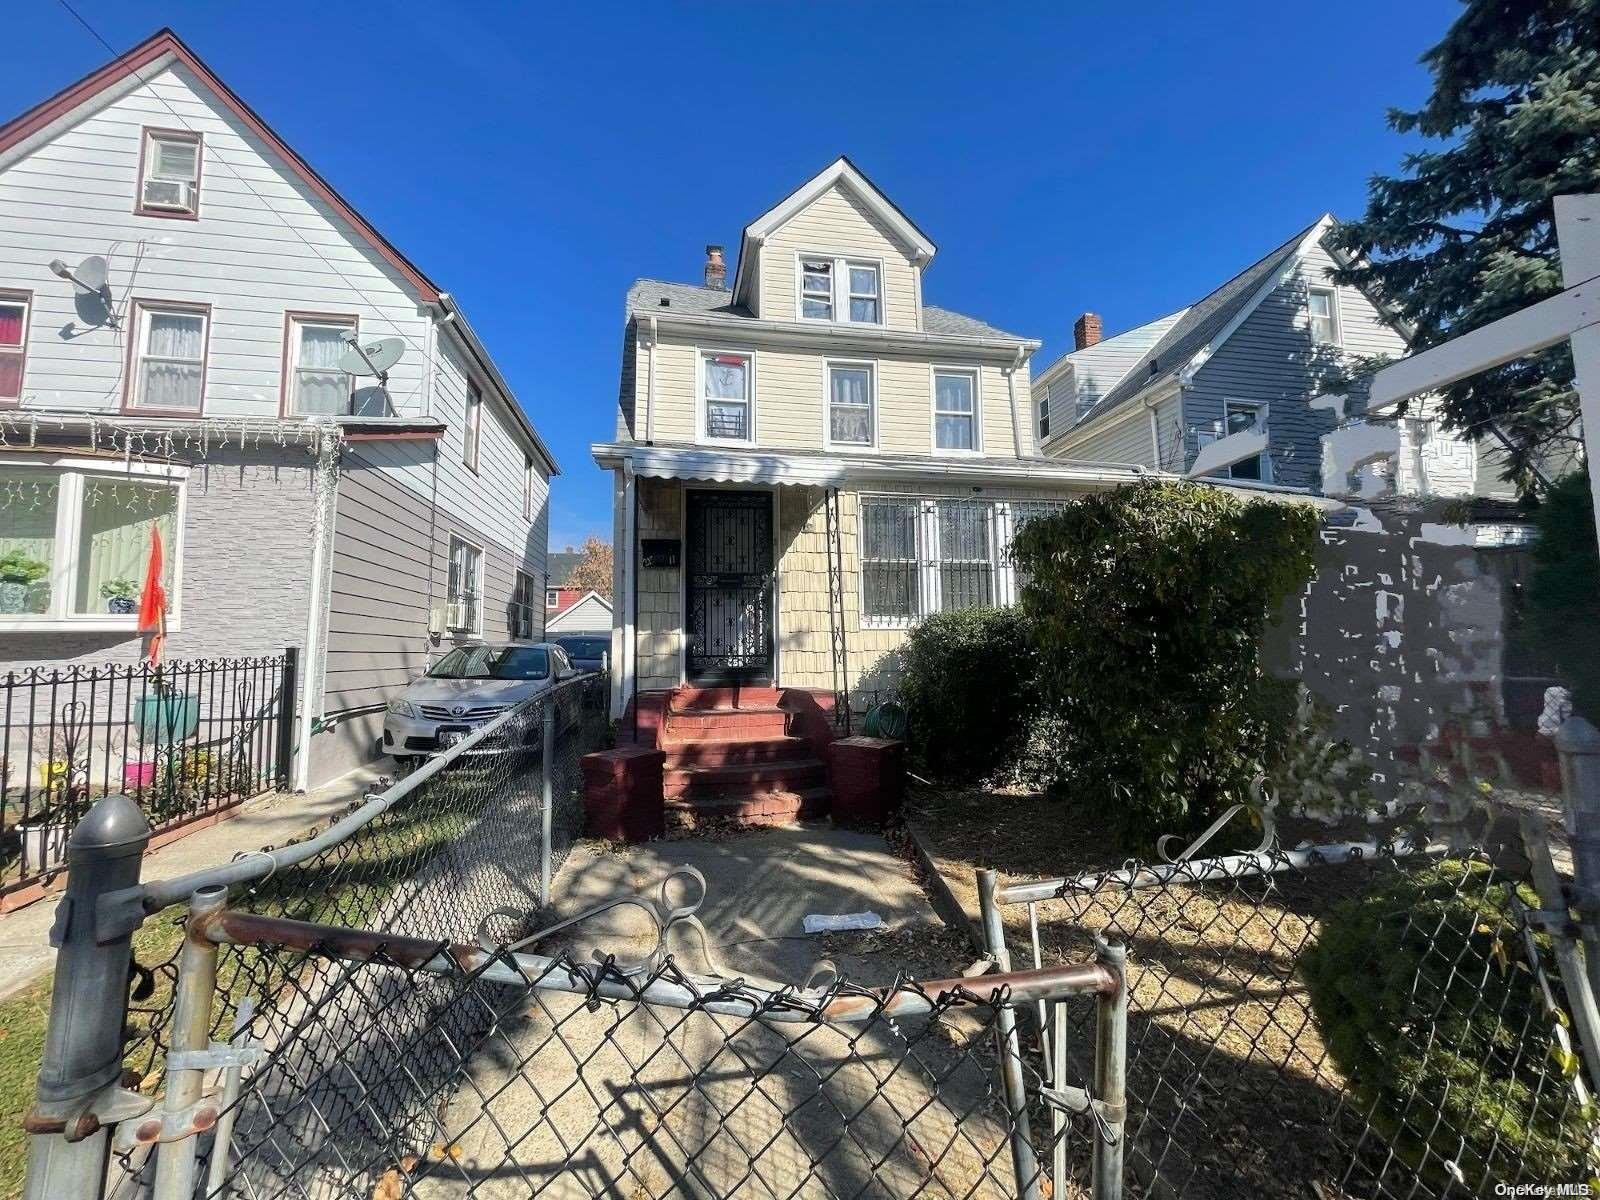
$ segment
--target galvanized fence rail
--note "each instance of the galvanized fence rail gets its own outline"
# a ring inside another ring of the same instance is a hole
[[[0,897],[38,884],[64,869],[67,837],[97,797],[113,793],[131,796],[158,833],[215,815],[286,781],[297,671],[297,650],[290,648],[277,655],[148,663],[26,668],[0,675],[0,790],[3,813]]]
[[[1597,1170],[1595,1109],[1570,1033],[1572,1008],[1546,927],[1529,918],[1542,907],[1520,855],[1402,838],[1197,857],[1071,877],[1000,885],[991,871],[979,875],[986,948],[1005,970],[1018,940],[1035,966],[1073,957],[1093,937],[1115,937],[1129,946],[1128,1185],[1134,1194],[1177,1197],[1456,1197],[1513,1194],[1495,1189],[1588,1182]],[[1053,1071],[1077,1071],[1084,1013],[1071,1004],[1035,1009]]]

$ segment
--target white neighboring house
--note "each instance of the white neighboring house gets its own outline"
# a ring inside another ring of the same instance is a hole
[[[1334,284],[1328,272],[1346,262],[1326,241],[1337,221],[1326,214],[1194,303],[1110,338],[1102,338],[1101,317],[1085,312],[1074,325],[1074,348],[1040,371],[1034,383],[1035,417],[1043,452],[1054,458],[1129,463],[1190,475],[1255,480],[1324,494],[1368,498],[1386,495],[1441,497],[1511,496],[1487,448],[1443,427],[1431,398],[1414,401],[1403,418],[1367,407],[1361,398],[1321,395],[1320,381],[1329,371],[1357,357],[1404,356],[1409,345],[1402,325],[1360,289]]]
[[[542,634],[548,483],[558,467],[457,304],[390,243],[170,31],[163,31],[0,128],[0,549],[45,564],[49,585],[24,610],[0,613],[0,653],[7,665],[136,659],[141,647],[133,617],[109,611],[101,587],[141,576],[152,524],[167,542],[170,657],[253,656],[303,646],[296,780],[303,787],[340,773],[377,750],[384,703],[451,641]],[[336,369],[346,338],[399,338],[404,351],[383,385]],[[109,305],[51,270],[52,259],[70,266],[101,255],[109,268]]]
[[[548,619],[545,630],[548,635],[563,633],[589,633],[610,635],[613,622],[613,609],[609,601],[593,590],[588,590],[578,600]]]

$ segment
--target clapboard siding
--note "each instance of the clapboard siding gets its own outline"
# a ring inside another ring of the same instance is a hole
[[[1155,466],[1148,415],[1142,405],[1137,405],[1137,411],[1120,420],[1106,422],[1090,436],[1072,446],[1066,457],[1076,461],[1090,461]]]

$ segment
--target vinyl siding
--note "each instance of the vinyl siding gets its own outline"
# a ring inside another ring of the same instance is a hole
[[[828,359],[875,364],[877,382],[877,449],[883,453],[933,454],[932,365],[977,369],[980,382],[979,436],[984,453],[1005,456],[1016,454],[1016,440],[1005,366],[941,352],[937,358],[840,353],[835,356],[814,352],[763,348],[731,336],[720,340],[691,343],[665,338],[655,351],[657,411],[654,432],[657,442],[690,444],[697,441],[697,356],[700,351],[731,350],[754,353],[755,437],[758,448],[777,450],[818,450],[823,448],[826,386],[823,366]],[[1034,454],[1036,439],[1030,416],[1032,405],[1027,364],[1016,370],[1016,404],[1024,456]],[[648,387],[641,370],[639,388]]]
[[[1185,313],[1184,309],[1081,350],[1068,353],[1040,373],[1039,382],[1050,384],[1052,445],[1046,447],[1046,453],[1068,458],[1080,457],[1077,452],[1056,452],[1053,447],[1054,440],[1066,432],[1082,413],[1104,396]]]
[[[919,329],[919,269],[912,265],[905,249],[888,229],[855,198],[849,189],[836,184],[768,237],[759,252],[759,287],[757,315],[764,319],[797,320],[797,254],[822,254],[882,260],[882,304],[884,323],[888,328]]]
[[[1055,456],[1072,460],[1134,464],[1155,467],[1148,414],[1142,404],[1133,405],[1137,412],[1117,420],[1102,422],[1092,434],[1073,444],[1069,450],[1059,451]]]

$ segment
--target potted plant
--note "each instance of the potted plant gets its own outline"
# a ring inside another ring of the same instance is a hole
[[[135,613],[137,606],[134,596],[135,586],[131,579],[114,579],[101,584],[100,593],[105,602],[109,614],[125,615]]]
[[[45,579],[49,569],[47,564],[17,549],[0,556],[0,612],[14,614],[45,611],[48,607],[50,587]]]
[[[30,800],[28,813],[17,827],[21,842],[24,868],[30,871],[48,871],[64,862],[67,842],[73,820],[79,815],[88,792],[88,765],[83,746],[64,729],[57,729],[52,736],[36,737],[40,788]]]

